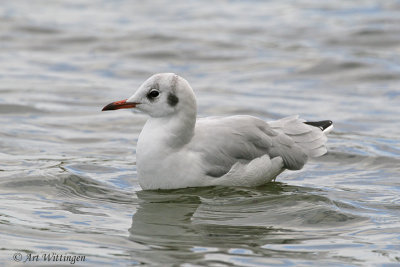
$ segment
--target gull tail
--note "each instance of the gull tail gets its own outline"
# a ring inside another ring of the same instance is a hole
[[[325,121],[309,122],[304,122],[304,123],[312,126],[317,127],[323,132],[326,134],[328,134],[333,128],[333,122],[330,120],[323,120]]]
[[[327,139],[326,135],[333,129],[333,125],[332,121],[328,120],[315,122],[306,122],[305,120],[299,119],[297,115],[274,121],[269,123],[274,130],[281,132],[289,136],[297,145],[301,147],[304,152],[310,157],[318,157],[324,155],[327,151],[326,145]]]

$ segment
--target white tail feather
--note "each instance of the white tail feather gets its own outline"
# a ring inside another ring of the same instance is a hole
[[[333,129],[333,125],[331,125],[322,131],[319,127],[312,126],[304,123],[305,121],[301,119],[300,120],[297,115],[295,116],[288,117],[280,120],[269,122],[269,125],[276,131],[283,133],[292,138],[293,141],[302,148],[307,155],[311,157],[318,157],[324,155],[327,151],[326,145],[327,139],[326,135]]]

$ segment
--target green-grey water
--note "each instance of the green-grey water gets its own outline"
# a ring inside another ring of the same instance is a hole
[[[76,261],[73,266],[133,266],[142,264],[152,266],[398,266],[400,260],[400,1],[321,1],[311,0],[281,1],[140,1],[116,0],[36,1],[2,1],[0,8],[0,237],[0,266],[72,265],[69,261],[46,263],[41,256],[46,253],[85,257],[85,261]],[[336,128],[329,136],[328,155],[310,161],[302,171],[285,172],[274,182],[258,188],[193,188],[168,191],[142,191],[138,183],[135,160],[135,149],[138,136],[146,119],[144,115],[127,111],[99,112],[106,103],[129,97],[145,79],[157,72],[175,72],[188,80],[196,91],[200,116],[247,114],[270,120],[296,114],[308,120],[333,119]],[[40,255],[39,261],[25,261],[29,255]]]

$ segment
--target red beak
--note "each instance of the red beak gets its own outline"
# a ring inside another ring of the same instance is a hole
[[[135,108],[138,103],[131,102],[127,102],[127,99],[124,100],[113,102],[105,106],[102,110],[103,111],[113,110],[122,109],[131,108]]]

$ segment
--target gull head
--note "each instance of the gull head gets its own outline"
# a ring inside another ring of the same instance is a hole
[[[183,78],[173,73],[159,73],[148,78],[130,98],[124,100],[113,102],[104,107],[102,111],[129,108],[135,108],[153,117],[167,117],[180,112],[196,113],[196,102],[194,93],[188,82]]]

